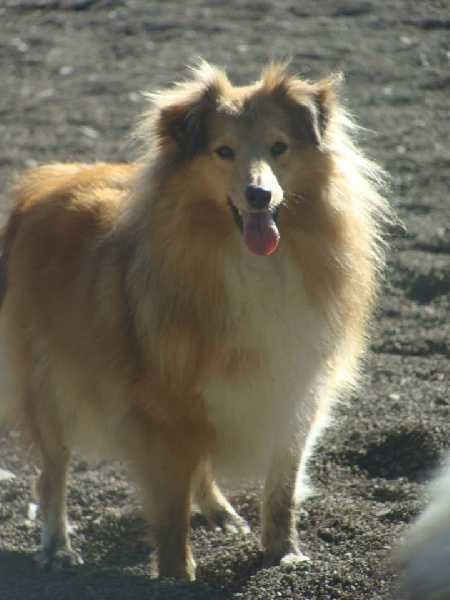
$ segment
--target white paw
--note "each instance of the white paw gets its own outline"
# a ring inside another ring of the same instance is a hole
[[[58,549],[51,551],[43,549],[36,556],[36,561],[39,566],[44,569],[53,571],[57,571],[83,564],[83,560],[81,556],[70,548],[58,548]]]
[[[210,529],[217,531],[223,531],[229,534],[238,534],[238,533],[246,535],[250,533],[250,528],[247,522],[242,518],[237,515],[227,514],[220,519],[216,519],[214,522],[210,522]]]
[[[289,565],[293,565],[298,564],[304,562],[309,562],[311,559],[306,555],[299,551],[298,553],[290,553],[283,557],[280,562],[280,565],[284,566]]]

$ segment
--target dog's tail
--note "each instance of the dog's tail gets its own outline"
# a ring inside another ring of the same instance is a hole
[[[0,311],[3,304],[7,290],[7,268],[9,255],[14,239],[19,228],[20,220],[20,212],[16,207],[13,211],[4,225],[0,235]]]
[[[8,429],[16,427],[20,420],[17,401],[18,393],[18,382],[14,360],[5,326],[7,318],[4,308],[4,302],[7,294],[8,284],[8,265],[12,247],[22,221],[22,212],[20,203],[16,201],[10,214],[0,230],[0,426]]]
[[[0,254],[0,310],[3,303],[4,298],[6,294],[7,285],[6,268],[6,258],[2,250],[2,254]]]

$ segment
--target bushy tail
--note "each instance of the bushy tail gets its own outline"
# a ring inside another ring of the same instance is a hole
[[[5,328],[6,318],[3,306],[7,291],[8,283],[7,278],[8,261],[12,246],[18,230],[21,217],[20,207],[15,206],[0,233],[0,427],[3,426],[14,428],[18,422],[17,410],[18,384],[18,380],[16,376],[15,364],[11,352],[11,347]]]
[[[6,273],[6,258],[3,252],[0,256],[0,310],[6,293],[7,282]]]
[[[8,217],[0,229],[0,311],[3,304],[7,290],[7,269],[10,252],[20,226],[22,221],[22,214],[23,208],[31,194],[33,181],[31,175],[36,168],[24,175],[23,180],[12,186],[8,193],[13,199],[13,203]]]

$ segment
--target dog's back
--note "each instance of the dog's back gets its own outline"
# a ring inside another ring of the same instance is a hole
[[[76,312],[83,307],[80,294],[76,290],[76,282],[81,276],[85,278],[84,296],[96,295],[93,254],[102,238],[108,234],[120,208],[126,202],[127,192],[134,167],[123,165],[52,164],[34,169],[25,174],[15,188],[14,201],[9,218],[3,230],[0,275],[2,309],[0,315],[0,334],[2,342],[2,392],[0,400],[0,414],[23,429],[30,442],[34,439],[31,411],[23,406],[24,390],[30,377],[39,378],[38,368],[24,360],[24,351],[29,352],[33,348],[37,360],[43,366],[51,337],[59,344],[63,355],[74,342],[67,318],[76,320]],[[96,318],[87,313],[79,316],[84,322],[71,328],[88,327]],[[71,302],[78,308],[70,310]]]

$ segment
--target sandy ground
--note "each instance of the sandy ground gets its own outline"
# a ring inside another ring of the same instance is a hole
[[[386,0],[219,1],[93,0],[0,0],[0,193],[6,206],[6,186],[20,170],[50,160],[128,160],[133,157],[128,135],[145,104],[138,92],[168,83],[181,76],[198,55],[229,68],[236,83],[255,79],[266,58],[293,55],[293,68],[314,79],[340,69],[346,76],[343,98],[367,131],[363,136],[365,149],[385,167],[391,176],[391,202],[407,229],[392,228],[386,281],[373,328],[373,341],[360,391],[337,409],[335,425],[324,435],[312,459],[310,472],[317,494],[305,502],[298,518],[303,550],[313,559],[299,566],[261,570],[257,487],[230,492],[235,505],[253,526],[249,538],[208,532],[200,516],[193,514],[192,537],[198,564],[198,581],[192,584],[148,580],[148,552],[136,499],[120,464],[94,464],[79,457],[72,469],[69,508],[74,530],[73,544],[85,557],[85,565],[70,572],[48,573],[37,571],[32,558],[39,542],[39,519],[33,520],[31,482],[36,472],[32,455],[21,455],[15,434],[0,433],[0,465],[17,476],[0,482],[0,597],[5,600],[221,599],[404,600],[397,573],[388,567],[392,547],[426,501],[425,485],[449,443],[449,299],[450,205],[448,195],[450,175],[450,70],[450,4],[444,1]]]

